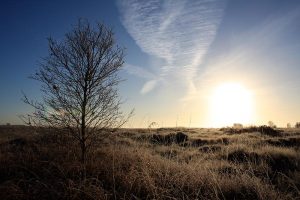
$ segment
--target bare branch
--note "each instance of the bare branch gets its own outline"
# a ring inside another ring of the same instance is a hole
[[[132,114],[131,112],[126,118],[120,109],[122,103],[117,90],[117,86],[121,80],[118,74],[124,63],[124,54],[122,48],[116,46],[112,30],[102,24],[98,24],[94,29],[86,20],[79,20],[77,25],[73,27],[72,31],[66,34],[64,41],[58,42],[51,38],[48,39],[49,51],[49,55],[43,59],[38,70],[31,78],[41,83],[41,90],[43,94],[43,100],[40,102],[29,100],[25,94],[23,94],[23,101],[27,104],[33,107],[35,111],[31,114],[21,118],[26,123],[33,123],[42,126],[51,126],[61,128],[68,129],[72,136],[79,142],[82,153],[82,162],[85,162],[86,153],[88,149],[103,131],[108,129],[113,130],[122,126]]]

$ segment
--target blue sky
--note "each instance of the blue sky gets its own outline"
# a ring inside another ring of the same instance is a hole
[[[197,1],[187,0],[161,1],[157,0],[139,1],[135,0],[113,1],[29,1],[6,1],[0,2],[0,87],[1,91],[0,110],[0,123],[21,123],[17,116],[30,111],[29,107],[20,101],[22,89],[32,98],[40,98],[39,83],[27,78],[37,69],[40,58],[47,55],[47,36],[60,40],[71,29],[71,25],[76,23],[79,17],[86,18],[92,23],[100,21],[113,28],[118,44],[126,48],[125,64],[121,76],[127,80],[120,85],[120,94],[126,101],[122,109],[127,111],[135,107],[135,115],[128,124],[129,127],[145,127],[154,120],[161,126],[200,126],[227,125],[211,123],[215,117],[211,110],[215,89],[220,85],[233,82],[240,85],[251,94],[252,115],[247,124],[264,124],[271,120],[280,126],[284,126],[289,122],[293,124],[300,119],[300,9],[300,1],[294,0],[259,0],[245,1],[237,0],[219,1],[215,0]],[[220,113],[225,119],[228,114]]]

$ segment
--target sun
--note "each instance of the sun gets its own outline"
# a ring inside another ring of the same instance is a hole
[[[211,126],[215,127],[230,126],[234,123],[248,124],[252,123],[253,119],[253,96],[251,92],[242,85],[238,83],[223,83],[215,88],[211,96],[210,102],[211,106],[210,113],[210,121]]]

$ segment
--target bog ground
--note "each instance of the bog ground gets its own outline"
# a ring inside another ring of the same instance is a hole
[[[69,137],[61,134],[59,130],[21,126],[0,126],[0,199],[300,199],[300,129],[278,129],[274,130],[268,127],[254,127],[240,130],[232,129],[186,129],[182,128],[174,129],[121,129],[114,133],[106,132],[94,151],[89,153],[86,169],[87,174],[85,179],[82,178],[83,167],[78,160],[79,152],[78,145]]]

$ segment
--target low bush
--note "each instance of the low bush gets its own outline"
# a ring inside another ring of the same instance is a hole
[[[153,134],[150,141],[153,143],[158,144],[169,145],[173,143],[180,144],[181,144],[187,141],[188,140],[188,136],[185,134],[181,132],[177,132],[179,133],[173,134],[173,133],[165,135],[155,134]]]
[[[274,136],[281,136],[281,131],[279,130],[275,130],[274,128],[267,126],[261,126],[255,127],[257,126],[254,126],[250,127],[237,129],[233,128],[225,128],[219,129],[222,131],[226,133],[235,134],[247,133],[258,132],[265,135]]]

